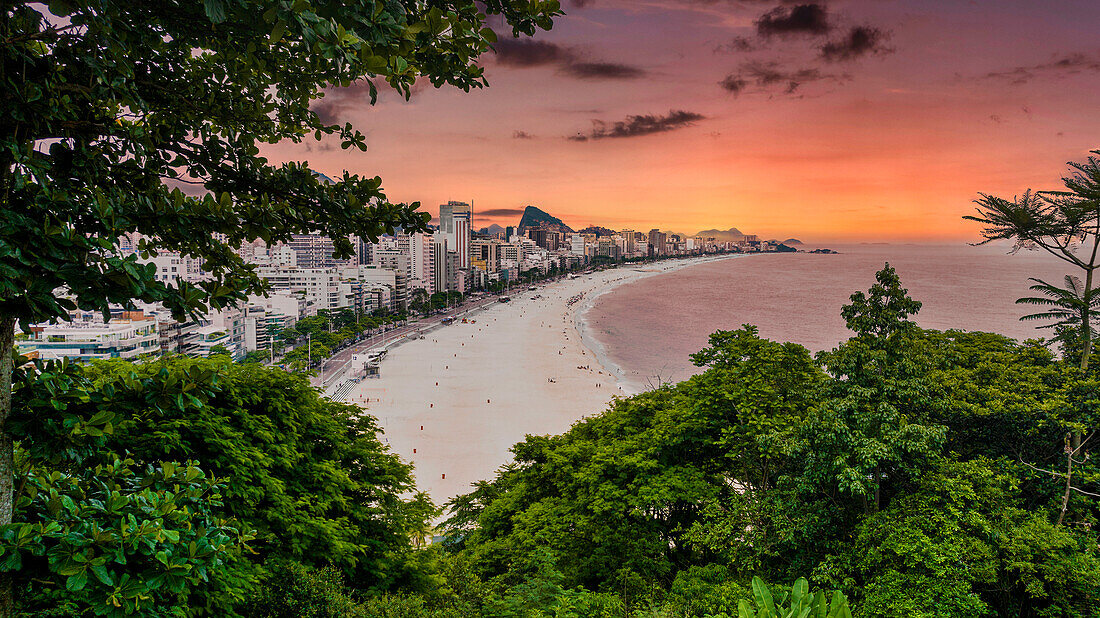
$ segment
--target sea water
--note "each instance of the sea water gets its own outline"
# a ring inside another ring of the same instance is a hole
[[[750,255],[696,265],[622,285],[597,298],[580,321],[604,362],[619,373],[628,391],[637,392],[662,382],[680,381],[699,371],[690,361],[689,355],[706,347],[709,333],[722,329],[735,329],[744,324],[756,325],[764,338],[798,343],[814,351],[831,349],[851,335],[839,312],[852,293],[871,287],[875,272],[888,262],[895,268],[910,296],[924,304],[915,321],[924,328],[995,332],[1020,340],[1051,335],[1049,329],[1036,330],[1037,322],[1020,322],[1020,316],[1041,311],[1041,307],[1014,304],[1017,298],[1031,295],[1029,276],[1060,286],[1072,267],[1045,253],[1024,251],[1009,256],[1006,245],[974,247],[961,243],[954,245],[901,245],[869,244],[832,247],[840,254],[787,253]]]

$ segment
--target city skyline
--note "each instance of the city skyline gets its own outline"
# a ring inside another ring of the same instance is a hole
[[[526,41],[503,36],[484,63],[490,88],[468,94],[418,86],[408,104],[384,87],[374,108],[362,86],[332,91],[314,107],[329,122],[351,122],[367,134],[367,152],[342,151],[333,143],[280,144],[269,149],[274,160],[304,159],[330,176],[343,170],[381,176],[391,200],[420,202],[435,217],[435,206],[459,195],[483,213],[473,225],[507,224],[531,203],[577,226],[638,227],[645,225],[684,232],[735,226],[767,236],[794,236],[820,242],[852,240],[974,240],[977,228],[961,220],[979,191],[1012,196],[1028,188],[1057,188],[1066,161],[1081,160],[1095,143],[1100,120],[1092,111],[1100,82],[1100,48],[1088,43],[1100,6],[1080,0],[1039,5],[1021,1],[986,3],[833,1],[825,2],[573,0],[552,31]]]

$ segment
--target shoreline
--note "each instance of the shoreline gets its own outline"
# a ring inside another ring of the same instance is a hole
[[[514,292],[510,303],[495,303],[460,322],[433,331],[393,349],[381,364],[380,377],[361,380],[344,399],[378,418],[384,444],[413,466],[418,489],[427,493],[438,506],[471,490],[474,482],[491,479],[497,470],[512,460],[511,446],[528,436],[561,434],[582,418],[602,412],[614,398],[639,393],[609,358],[583,317],[599,297],[628,283],[695,265],[740,256],[734,255],[706,256],[609,269]]]
[[[589,311],[599,298],[624,286],[654,277],[673,273],[686,268],[703,264],[745,257],[752,254],[735,253],[716,256],[703,256],[674,261],[660,269],[636,268],[630,269],[645,275],[635,277],[602,290],[594,295],[585,298],[581,306],[576,312],[574,318],[574,328],[587,348],[596,356],[600,365],[608,372],[616,376],[617,384],[626,396],[636,395],[646,390],[650,385],[633,381],[628,377],[625,369],[611,359],[606,347],[594,333],[587,317]]]

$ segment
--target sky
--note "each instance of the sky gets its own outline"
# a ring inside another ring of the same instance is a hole
[[[329,91],[314,109],[328,122],[351,122],[367,136],[367,152],[343,151],[329,143],[279,144],[268,153],[276,160],[304,160],[327,175],[380,175],[391,202],[420,202],[433,216],[448,199],[473,202],[474,226],[515,225],[525,205],[536,205],[577,229],[591,225],[647,231],[652,228],[687,233],[732,227],[767,238],[797,237],[809,242],[952,242],[977,240],[978,225],[964,220],[979,192],[1009,197],[1028,189],[1058,189],[1068,161],[1082,160],[1100,144],[1100,3],[1095,0],[833,0],[813,2],[774,0],[563,0],[564,17],[532,39],[513,39],[506,33],[483,61],[490,87],[473,93],[419,86],[408,103],[394,93],[383,93],[374,107],[362,86]]]

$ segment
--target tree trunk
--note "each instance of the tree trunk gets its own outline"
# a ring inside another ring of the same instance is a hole
[[[12,438],[8,431],[7,422],[11,412],[12,392],[13,354],[15,318],[8,316],[0,316],[0,526],[12,523],[14,495],[14,477],[13,444]],[[0,618],[9,618],[13,612],[12,579],[10,573],[0,574]]]
[[[1087,372],[1092,349],[1091,332],[1091,294],[1094,270],[1090,268],[1087,272],[1083,297],[1085,305],[1083,309],[1083,342],[1084,344],[1080,366],[1083,372]]]
[[[1066,485],[1062,500],[1060,512],[1057,521],[1057,525],[1061,525],[1068,509],[1068,503],[1072,489],[1073,458],[1074,449],[1071,445],[1071,438],[1067,434],[1066,439],[1065,453],[1067,458]]]

